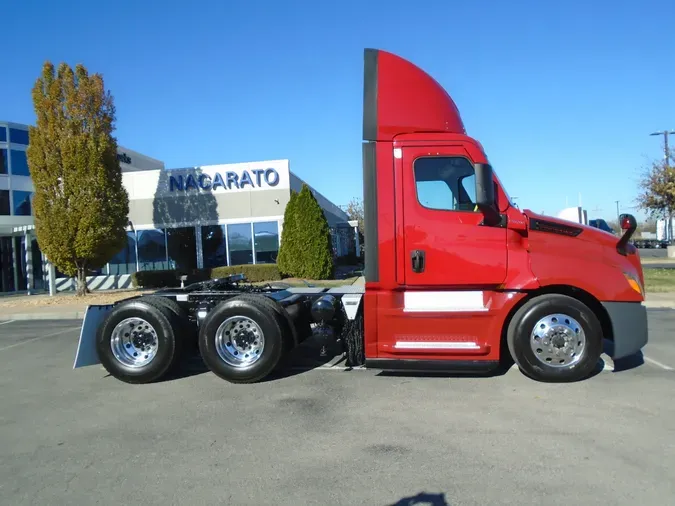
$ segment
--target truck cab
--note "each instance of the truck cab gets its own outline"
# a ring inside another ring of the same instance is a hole
[[[613,345],[612,356],[617,359],[637,352],[648,340],[642,271],[637,250],[626,243],[636,228],[633,216],[622,216],[624,235],[620,240],[591,227],[517,209],[496,175],[480,142],[467,134],[457,106],[445,90],[432,77],[408,61],[385,51],[366,49],[364,63],[363,150],[365,233],[365,366],[392,369],[433,370],[491,370],[509,353],[526,373],[538,379],[568,381],[586,376],[597,363],[606,339]]]
[[[481,144],[467,134],[458,109],[449,94],[429,75],[406,60],[385,51],[365,50],[363,110],[363,167],[365,240],[365,286],[324,288],[261,287],[243,284],[244,275],[193,283],[127,299],[111,305],[88,306],[73,368],[101,363],[112,376],[129,383],[149,383],[167,376],[195,340],[205,365],[218,376],[233,383],[259,382],[282,364],[287,353],[317,331],[319,336],[336,335],[345,348],[348,366],[391,370],[466,372],[489,372],[513,360],[525,374],[539,381],[575,381],[587,377],[597,365],[605,346],[611,358],[620,359],[638,352],[647,342],[647,318],[644,304],[644,281],[638,251],[629,241],[637,226],[632,215],[620,216],[621,238],[592,227],[517,209],[496,174]]]

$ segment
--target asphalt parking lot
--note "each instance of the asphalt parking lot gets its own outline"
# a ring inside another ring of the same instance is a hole
[[[675,405],[672,394],[675,383],[675,310],[650,310],[650,341],[642,359],[598,368],[598,374],[586,381],[569,385],[538,384],[524,377],[516,368],[494,378],[386,376],[375,371],[293,370],[285,377],[255,385],[229,385],[192,362],[180,377],[159,384],[132,386],[111,379],[99,365],[72,371],[80,321],[0,323],[0,505],[36,504],[259,505],[462,505],[675,504]]]

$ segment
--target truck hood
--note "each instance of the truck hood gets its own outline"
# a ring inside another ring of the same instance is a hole
[[[593,227],[555,217],[545,216],[525,209],[523,213],[527,220],[530,267],[536,279],[543,284],[570,284],[581,288],[594,295],[600,300],[635,300],[636,295],[626,280],[626,276],[638,280],[640,297],[644,298],[644,277],[638,251],[632,246],[626,246],[627,254],[623,256],[617,249],[620,237]]]

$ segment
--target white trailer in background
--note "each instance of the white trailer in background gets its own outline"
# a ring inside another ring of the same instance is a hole
[[[667,220],[661,219],[657,221],[657,227],[656,236],[657,240],[662,241],[673,240],[672,233],[675,229],[675,218],[671,218],[671,227],[667,227]]]
[[[580,206],[573,207],[569,207],[562,210],[557,214],[557,217],[562,219],[581,224],[588,225],[587,211]]]

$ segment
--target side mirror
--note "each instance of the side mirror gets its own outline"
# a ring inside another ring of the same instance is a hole
[[[637,227],[637,223],[635,217],[630,214],[622,214],[620,217],[620,225],[621,229],[625,232],[630,230],[631,234],[635,231]]]
[[[483,222],[489,226],[494,226],[500,223],[500,218],[499,213],[496,207],[494,188],[493,171],[491,165],[487,164],[475,164],[476,188],[476,204],[485,217]]]
[[[627,246],[631,238],[637,227],[637,222],[633,215],[629,214],[622,214],[619,218],[620,226],[624,233],[619,240],[616,247],[619,254],[626,256],[628,252]]]

